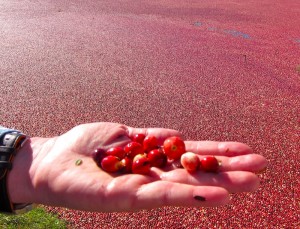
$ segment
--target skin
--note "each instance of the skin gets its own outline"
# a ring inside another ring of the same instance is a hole
[[[198,172],[192,174],[181,168],[176,167],[174,162],[162,170],[157,168],[151,168],[150,175],[126,174],[109,174],[100,169],[93,160],[93,151],[97,148],[106,149],[117,146],[124,146],[131,141],[130,137],[138,133],[143,133],[147,135],[155,135],[159,140],[160,145],[168,136],[180,136],[179,132],[174,130],[158,128],[134,128],[115,123],[92,123],[77,126],[61,136],[50,138],[41,138],[37,137],[31,138],[17,154],[14,161],[14,167],[8,176],[8,188],[12,202],[17,203],[36,203],[53,206],[58,206],[88,211],[107,212],[130,211],[137,211],[141,209],[149,209],[166,206],[214,207],[230,203],[229,193],[250,192],[257,190],[259,186],[259,179],[255,173],[265,169],[267,163],[265,157],[253,153],[250,147],[242,143],[235,142],[189,141],[185,142],[187,150],[198,154],[200,158],[204,155],[213,155],[223,162],[219,174]],[[205,201],[195,200],[195,196],[205,197]],[[78,159],[82,160],[81,165],[75,165]]]

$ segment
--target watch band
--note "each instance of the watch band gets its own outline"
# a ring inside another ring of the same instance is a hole
[[[23,145],[27,141],[27,136],[19,131],[11,129],[4,128],[0,125],[0,212],[11,213],[19,213],[18,210],[24,208],[29,204],[13,204],[10,200],[9,194],[7,188],[7,176],[9,172],[13,167],[13,159],[17,152]]]

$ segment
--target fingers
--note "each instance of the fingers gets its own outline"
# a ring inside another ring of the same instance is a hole
[[[261,155],[255,154],[247,154],[249,155],[244,155],[232,157],[220,156],[216,156],[216,157],[220,164],[219,169],[220,172],[233,171],[247,171],[249,172],[258,173],[265,170],[267,166],[267,162],[266,158]],[[166,168],[165,172],[166,171],[167,171],[178,168],[182,168],[180,161],[176,161],[171,164],[170,168]],[[205,156],[199,155],[199,159],[203,158]]]
[[[222,163],[221,167],[221,171],[243,171],[258,172],[264,170],[266,167],[267,163],[266,159],[262,156],[255,154],[253,154],[253,150],[247,145],[239,142],[228,142],[206,141],[185,141],[186,150],[196,153],[199,155],[212,155],[216,156]],[[146,135],[153,135],[157,136],[160,140],[160,145],[164,139],[170,136],[180,136],[180,133],[176,130],[160,128],[136,128],[128,127],[128,131],[130,137],[138,133],[142,133]]]
[[[224,156],[231,157],[239,155],[252,154],[253,150],[247,145],[242,143],[236,142],[228,142],[206,141],[185,141],[186,150],[196,153],[200,155],[205,155]],[[178,131],[172,129],[158,128],[136,128],[128,127],[129,138],[138,133],[142,133],[146,135],[155,135],[159,140],[159,144],[162,144],[164,139],[171,136],[182,136]]]
[[[248,154],[250,155],[245,155],[233,157],[224,157],[220,156],[216,158],[220,161],[220,171],[241,171],[258,172],[262,171],[266,168],[267,164],[267,160],[263,156],[256,154]]]
[[[165,181],[158,181],[144,185],[136,192],[136,199],[133,203],[133,208],[140,209],[147,209],[160,207],[165,206],[171,206],[194,207],[214,207],[224,205],[229,202],[229,193],[225,189],[218,187],[199,187],[191,185],[186,184],[182,184]]]
[[[231,157],[241,155],[249,154],[253,153],[252,149],[247,145],[242,143],[236,142],[226,142],[206,141],[185,141],[186,149],[188,151],[190,151],[196,153],[200,155],[205,155],[224,156]]]
[[[213,173],[207,173],[203,172],[189,173],[184,169],[178,169],[167,172],[161,174],[160,177],[162,180],[174,182],[200,186],[208,186],[221,187],[229,191],[230,193],[247,192],[255,191],[259,186],[259,178],[254,174],[250,172],[238,171],[227,172]]]
[[[245,155],[233,157],[226,157],[218,156],[217,158],[221,163],[220,169],[219,173],[210,173],[199,171],[195,173],[190,173],[183,169],[174,169],[167,172],[163,172],[158,170],[155,170],[162,180],[166,180],[169,181],[202,186],[218,186],[227,189],[231,193],[244,192],[248,192],[255,191],[259,186],[259,178],[252,172],[257,172],[261,171],[265,169],[267,164],[266,160],[263,156],[255,154],[248,154],[250,155]]]
[[[169,137],[174,136],[181,136],[181,134],[177,131],[172,129],[158,128],[138,128],[128,127],[128,134],[130,138],[132,137],[136,134],[141,133],[147,136],[152,135],[156,136],[158,139],[160,145],[162,145],[164,140]]]
[[[93,200],[95,210],[100,207],[106,206],[106,211],[134,211],[142,209],[149,209],[166,206],[201,207],[211,207],[220,206],[229,203],[229,195],[228,191],[220,187],[203,187],[179,183],[154,179],[148,176],[136,175],[125,175],[112,179],[104,188],[105,190],[103,198],[98,197],[102,195],[97,195],[97,199]],[[102,185],[99,190],[103,189]]]

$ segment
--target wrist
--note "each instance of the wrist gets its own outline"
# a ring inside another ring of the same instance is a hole
[[[35,160],[43,144],[42,144],[45,140],[41,138],[30,138],[26,142],[21,149],[19,149],[15,156],[13,163],[13,168],[8,174],[7,186],[10,199],[12,203],[35,203],[37,194],[35,187],[35,170],[36,165]]]

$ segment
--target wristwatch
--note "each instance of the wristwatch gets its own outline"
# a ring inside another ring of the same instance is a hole
[[[28,138],[27,136],[18,130],[10,129],[0,126],[0,212],[5,213],[18,214],[26,212],[32,209],[33,205],[28,203],[24,204],[16,203],[11,203],[10,198],[7,188],[7,178],[9,173],[13,168],[13,161],[15,156],[18,151],[25,143]]]

